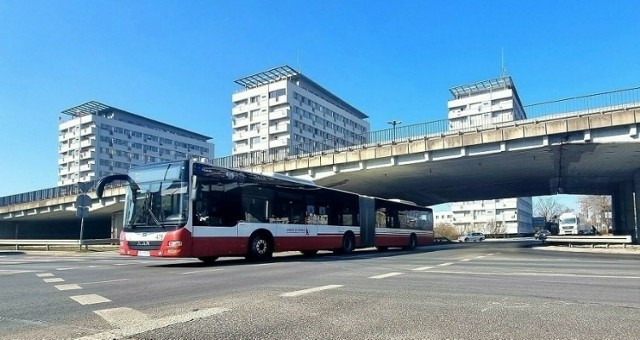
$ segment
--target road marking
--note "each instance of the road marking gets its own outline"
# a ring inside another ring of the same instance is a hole
[[[58,268],[55,270],[62,271],[71,270],[79,268],[80,267],[65,267],[63,268]]]
[[[371,279],[381,279],[394,276],[401,275],[404,273],[396,272],[392,272],[390,273],[384,274],[368,277]]]
[[[31,270],[8,270],[0,269],[0,275],[11,275],[16,274],[27,273],[34,272]]]
[[[180,273],[183,275],[187,275],[201,273],[212,272],[219,271],[223,270],[220,268],[215,269],[203,270],[195,271]]]
[[[426,266],[422,267],[418,267],[411,270],[415,271],[422,271],[427,270],[433,268],[433,266]]]
[[[640,280],[640,276],[627,276],[605,275],[578,274],[556,273],[537,273],[531,272],[509,273],[485,272],[471,272],[449,271],[430,271],[430,273],[449,274],[476,275],[487,275],[510,276],[529,276],[552,277],[561,277],[584,278],[604,278],[623,279],[627,279]]]
[[[485,255],[487,256],[492,256],[495,254],[491,253],[489,254]]]
[[[320,291],[342,287],[342,285],[327,285],[325,286],[324,286],[312,288],[296,291],[281,294],[280,296],[283,297],[293,297],[297,296],[311,293]]]
[[[473,259],[469,258],[466,258],[459,261],[462,262],[467,262]]]
[[[123,322],[124,324],[117,329],[80,338],[76,340],[107,339],[117,339],[131,337],[138,334],[169,326],[175,324],[183,323],[208,317],[230,311],[230,309],[222,308],[210,308],[157,319],[148,319],[143,313],[139,312],[135,313],[131,321],[128,316],[121,321],[120,318],[112,318],[112,314],[109,310],[95,311],[99,315],[105,315],[115,322]],[[143,317],[145,319],[135,319]]]
[[[123,266],[136,264],[134,263],[117,263],[112,265],[117,266]]]
[[[38,273],[40,274],[35,274],[39,277],[52,277],[55,275],[52,273]]]
[[[448,262],[446,263],[438,264],[437,266],[443,267],[445,266],[449,266],[455,263],[451,262]]]
[[[99,295],[93,294],[89,294],[87,295],[83,295],[71,296],[69,297],[82,305],[96,304],[100,303],[111,302],[111,300],[105,298]]]
[[[43,279],[44,282],[49,283],[60,282],[64,282],[65,280],[61,278],[47,278]]]
[[[114,308],[93,311],[98,315],[111,324],[117,326],[121,327],[126,326],[131,326],[141,324],[149,319],[146,314],[131,308],[125,307]]]
[[[481,256],[476,256],[475,259],[480,259],[486,257],[486,255],[479,255]]]
[[[73,284],[67,284],[63,285],[55,285],[54,287],[61,291],[70,290],[82,289],[79,285]]]
[[[114,279],[112,280],[98,281],[92,282],[88,282],[80,283],[80,285],[86,285],[97,284],[108,283],[122,281],[127,281],[131,279]]]

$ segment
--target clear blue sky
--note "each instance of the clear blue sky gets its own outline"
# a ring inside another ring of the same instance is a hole
[[[501,74],[501,50],[508,73],[512,76],[524,104],[631,87],[640,85],[640,6],[638,1],[456,1],[204,1],[44,1],[0,0],[0,140],[2,144],[0,196],[56,186],[57,174],[57,128],[59,111],[93,100],[213,137],[218,157],[231,154],[231,95],[238,87],[233,80],[273,67],[289,64],[370,116],[372,130],[387,128],[387,120],[398,119],[407,124],[446,119],[446,101],[450,98],[449,87],[495,78]]]

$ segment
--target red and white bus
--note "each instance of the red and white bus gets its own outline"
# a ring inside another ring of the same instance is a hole
[[[132,168],[127,175],[113,175],[102,178],[98,183],[96,193],[101,199],[106,184],[123,179],[128,182],[124,213],[124,225],[120,237],[119,251],[121,255],[171,257],[192,257],[210,263],[223,256],[243,256],[249,259],[259,260],[271,257],[273,252],[298,251],[310,256],[321,250],[331,250],[347,253],[356,248],[376,246],[380,251],[392,246],[408,249],[433,243],[433,214],[430,208],[419,206],[407,201],[383,199],[317,186],[313,182],[277,174],[267,175],[220,167],[189,160],[152,164]]]

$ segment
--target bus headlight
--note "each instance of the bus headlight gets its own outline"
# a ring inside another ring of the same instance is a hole
[[[178,240],[173,240],[175,241],[169,241],[168,243],[168,247],[173,248],[178,248],[182,246],[182,241]]]

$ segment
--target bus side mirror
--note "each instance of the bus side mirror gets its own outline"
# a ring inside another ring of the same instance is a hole
[[[103,196],[104,190],[106,185],[110,183],[118,180],[123,181],[127,181],[132,190],[136,190],[137,186],[133,180],[129,176],[125,174],[117,174],[113,175],[110,175],[102,178],[97,182],[96,187],[96,195],[100,200]]]

